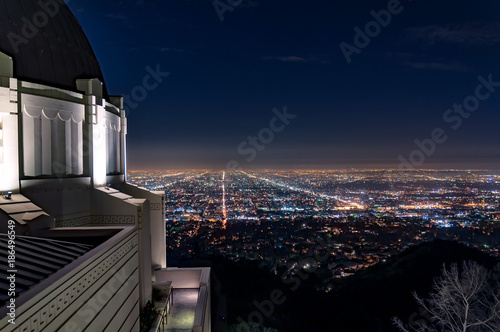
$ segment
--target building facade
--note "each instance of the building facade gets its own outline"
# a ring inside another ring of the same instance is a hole
[[[127,124],[122,97],[108,95],[99,64],[78,22],[63,1],[49,0],[0,0],[0,234],[1,251],[14,250],[13,260],[2,264],[7,272],[0,284],[4,294],[0,300],[0,331],[140,331],[140,312],[152,302],[153,284],[170,285],[165,242],[165,196],[163,192],[151,192],[126,183],[126,144]],[[200,299],[205,299],[198,309],[193,330],[210,331],[209,274],[206,270],[199,270]]]

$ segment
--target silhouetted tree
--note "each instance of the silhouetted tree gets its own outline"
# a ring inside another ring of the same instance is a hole
[[[443,267],[443,274],[435,282],[429,299],[422,299],[414,292],[414,296],[419,305],[424,308],[431,318],[431,321],[418,321],[415,326],[407,326],[398,318],[393,319],[394,324],[402,331],[407,332],[484,332],[500,332],[500,287],[497,276],[490,272],[484,267],[475,262],[464,262],[461,274],[457,264],[452,264],[449,270]]]

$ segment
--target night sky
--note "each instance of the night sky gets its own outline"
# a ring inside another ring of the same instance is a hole
[[[108,91],[114,95],[135,95],[128,104],[128,169],[197,168],[226,169],[228,162],[243,168],[398,168],[401,157],[410,160],[411,155],[419,168],[500,168],[500,82],[500,36],[500,3],[496,0],[462,1],[409,0],[395,1],[318,1],[246,0],[224,12],[222,22],[211,0],[159,0],[147,1],[71,0],[68,4],[78,18],[94,49],[103,71]],[[159,77],[160,84],[150,79],[146,98],[140,94],[145,76],[155,69],[169,73],[168,77]],[[275,132],[270,130],[270,121],[285,108],[290,119],[273,121]],[[474,112],[449,110],[465,101]],[[369,43],[355,31],[355,27],[364,34],[368,22]],[[375,21],[372,13],[387,10],[378,17],[385,27]],[[236,5],[238,0],[220,0],[221,12],[229,1]],[[489,80],[490,84],[479,88],[480,101],[475,95],[479,85]],[[349,64],[340,46],[341,42],[349,56]],[[256,137],[257,143],[252,148],[250,136]],[[419,153],[415,140],[423,142]],[[428,143],[433,137],[438,143]]]

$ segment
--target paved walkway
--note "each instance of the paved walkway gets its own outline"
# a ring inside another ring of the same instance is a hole
[[[195,312],[199,291],[197,290],[174,289],[173,294],[173,304],[170,312],[168,315],[168,323],[166,326],[166,332],[191,332],[193,327]]]

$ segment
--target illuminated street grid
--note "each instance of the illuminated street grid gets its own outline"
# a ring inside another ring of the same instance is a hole
[[[427,170],[411,172],[387,171],[256,171],[222,172],[192,170],[188,171],[135,171],[128,174],[129,181],[145,188],[155,190],[166,190],[167,247],[169,258],[174,259],[220,255],[232,260],[248,259],[263,261],[272,272],[293,275],[301,268],[314,269],[321,281],[317,288],[328,291],[332,279],[348,275],[376,263],[413,245],[436,238],[455,240],[497,256],[500,245],[500,175],[491,171]],[[327,252],[329,259],[312,267],[307,257]]]

